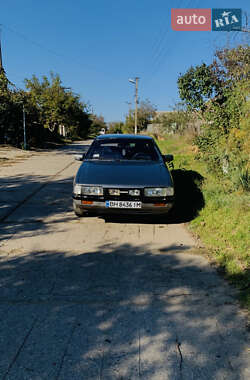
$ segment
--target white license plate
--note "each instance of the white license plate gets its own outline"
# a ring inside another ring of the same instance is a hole
[[[142,207],[142,203],[141,202],[129,201],[106,201],[106,207],[109,208],[115,208],[132,209],[140,209]]]

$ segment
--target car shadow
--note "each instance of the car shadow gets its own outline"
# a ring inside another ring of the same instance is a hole
[[[204,180],[204,177],[199,173],[195,171],[191,170],[180,169],[176,169],[171,172],[173,178],[175,190],[175,202],[174,206],[170,212],[168,216],[169,222],[174,223],[182,223],[191,221],[199,215],[199,211],[203,209],[205,205],[205,202],[201,188]]]
[[[189,222],[198,216],[200,211],[205,206],[205,202],[201,188],[204,180],[204,177],[198,172],[191,170],[178,169],[171,172],[173,178],[175,190],[175,202],[173,207],[167,215],[104,215],[98,216],[106,221],[104,222],[113,223],[131,223],[150,224],[154,223],[161,224],[175,224]]]

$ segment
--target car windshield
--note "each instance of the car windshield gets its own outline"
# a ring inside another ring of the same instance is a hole
[[[160,155],[157,150],[154,142],[148,139],[109,139],[105,140],[98,140],[94,141],[89,150],[86,156],[86,160],[107,160],[111,161],[122,160],[138,160],[155,161],[159,161]]]

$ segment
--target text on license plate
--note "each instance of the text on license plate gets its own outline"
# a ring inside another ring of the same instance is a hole
[[[142,206],[141,202],[129,201],[106,201],[106,207],[109,208],[126,208],[138,209],[142,207]]]

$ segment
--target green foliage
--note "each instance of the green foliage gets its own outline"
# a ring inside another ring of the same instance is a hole
[[[52,73],[49,80],[45,75],[41,81],[35,76],[30,79],[25,80],[27,91],[19,90],[9,82],[3,70],[0,73],[0,143],[9,143],[16,146],[22,146],[23,142],[23,108],[25,112],[27,144],[31,146],[36,146],[43,145],[46,140],[59,140],[58,128],[61,124],[65,126],[67,135],[72,138],[77,137],[86,138],[92,121],[89,116],[88,105],[81,102],[80,97],[69,89],[63,87],[59,76]]]
[[[249,46],[240,46],[233,49],[224,49],[217,51],[213,64],[209,66],[202,65],[202,71],[200,66],[189,69],[187,73],[180,77],[178,83],[179,85],[180,95],[190,109],[196,110],[200,109],[202,113],[203,123],[201,135],[197,136],[194,142],[199,147],[199,153],[198,157],[204,160],[207,164],[209,169],[228,178],[230,182],[230,188],[234,190],[240,188],[246,191],[249,190],[250,153],[249,149],[250,135],[249,103],[250,85],[249,76],[250,50]],[[200,76],[202,73],[206,76],[201,80]],[[206,80],[210,75],[210,80]]]
[[[212,66],[216,76],[221,78],[222,83],[226,84],[228,80],[234,80],[232,81],[246,79],[249,77],[250,53],[250,45],[240,45],[232,49],[226,48],[216,51],[214,60]]]
[[[175,135],[167,135],[165,140],[157,142],[163,153],[174,154],[174,163],[175,169],[183,169],[196,171],[200,173],[205,179],[202,186],[202,190],[205,201],[205,207],[200,211],[198,216],[191,221],[189,227],[206,248],[206,252],[217,265],[221,272],[235,285],[240,289],[241,295],[241,299],[245,306],[250,307],[250,290],[249,286],[250,282],[249,225],[250,214],[249,203],[249,194],[243,191],[243,189],[237,190],[232,188],[231,180],[226,177],[218,176],[215,172],[210,170],[204,162],[196,159],[196,155],[194,147],[189,145],[183,136]]]
[[[0,142],[7,142],[7,138],[8,132],[10,125],[11,124],[12,114],[14,110],[14,106],[13,102],[12,95],[11,85],[6,76],[4,71],[3,69],[0,73]]]
[[[190,112],[187,109],[182,103],[177,103],[173,109],[173,111],[165,112],[162,114],[157,115],[155,119],[153,120],[153,124],[161,125],[160,126],[161,132],[164,133],[183,133],[194,120],[194,115]]]
[[[50,75],[50,79],[45,76],[44,75],[41,81],[35,76],[30,79],[25,80],[26,87],[32,103],[39,111],[39,122],[52,133],[57,133],[59,125],[65,125],[67,136],[72,137],[80,136],[81,137],[86,137],[91,124],[88,113],[88,106],[80,101],[80,96],[74,93],[70,89],[63,87],[59,76],[52,73]]]
[[[112,133],[114,134],[121,133],[119,134],[123,133],[124,123],[122,122],[111,122],[110,124],[109,122],[108,133],[112,134]]]
[[[178,85],[180,97],[186,103],[188,110],[203,110],[208,99],[217,94],[219,89],[219,84],[211,66],[207,66],[204,62],[202,65],[190,68],[184,75],[180,75],[178,79]]]
[[[156,110],[156,107],[148,100],[146,100],[141,102],[139,108],[138,106],[137,119],[137,131],[140,132],[146,129],[149,122],[154,118]],[[135,111],[131,109],[126,117],[125,125],[124,125],[123,129],[124,133],[134,133],[135,121]]]
[[[90,116],[90,126],[88,134],[88,136],[92,138],[96,137],[100,133],[101,129],[105,129],[106,131],[107,127],[106,124],[102,115],[98,116],[93,114],[91,115]]]
[[[28,94],[21,90],[18,90],[10,83],[5,74],[3,70],[0,74],[0,142],[5,143],[10,143],[19,147],[23,141],[23,106],[24,106],[26,117],[26,123],[27,139],[29,140],[33,138],[34,132],[34,128],[30,128],[37,116],[36,110],[30,104]],[[36,130],[38,127],[36,124]]]

